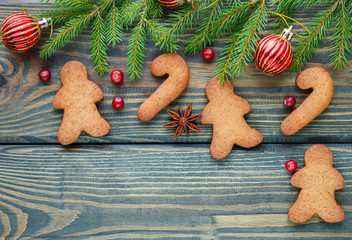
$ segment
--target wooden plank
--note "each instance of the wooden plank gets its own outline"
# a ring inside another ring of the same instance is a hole
[[[343,223],[333,224],[326,224],[317,217],[305,224],[298,225],[290,223],[287,217],[287,211],[297,198],[298,189],[291,186],[289,182],[292,174],[286,171],[284,165],[288,159],[295,159],[300,169],[303,165],[303,154],[310,145],[302,144],[264,144],[252,150],[235,148],[228,159],[216,162],[209,156],[207,144],[177,145],[164,145],[80,145],[72,147],[65,147],[53,145],[4,145],[0,147],[0,236],[9,238],[17,236],[22,239],[45,238],[109,239],[162,238],[204,239],[263,238],[288,238],[293,237],[319,239],[326,237],[342,238],[352,237],[352,170],[351,166],[352,152],[351,144],[328,144],[335,156],[334,167],[343,175],[347,187],[336,192],[336,199],[346,213],[346,219]]]
[[[0,82],[0,143],[57,143],[56,134],[62,119],[62,111],[52,109],[52,98],[61,86],[59,75],[60,70],[63,64],[71,60],[80,60],[88,67],[89,78],[101,87],[105,95],[104,100],[97,105],[102,114],[109,122],[112,128],[110,134],[101,138],[93,138],[83,133],[77,142],[136,143],[160,142],[171,143],[203,143],[211,141],[212,131],[212,126],[203,126],[198,122],[203,132],[199,134],[193,134],[189,139],[182,135],[178,140],[173,140],[173,129],[168,129],[161,127],[170,120],[166,109],[176,110],[178,106],[186,107],[190,101],[194,105],[194,113],[200,113],[207,103],[204,87],[212,75],[216,63],[205,63],[199,54],[195,56],[189,56],[179,52],[189,64],[191,75],[189,86],[183,94],[168,107],[163,110],[151,121],[146,123],[139,121],[136,112],[141,103],[158,87],[163,79],[152,76],[148,68],[152,60],[162,53],[148,42],[148,46],[145,67],[143,71],[142,79],[132,82],[126,75],[125,82],[120,86],[114,85],[109,78],[109,73],[101,77],[94,72],[89,55],[89,31],[87,30],[49,60],[44,60],[38,57],[38,49],[42,42],[33,50],[25,54],[17,54],[9,51],[1,44],[0,49],[0,72],[3,77]],[[283,98],[288,95],[295,95],[299,105],[308,95],[310,91],[302,91],[295,86],[295,78],[298,73],[292,74],[288,73],[278,76],[269,76],[261,73],[250,63],[244,73],[237,77],[234,83],[236,93],[248,101],[252,106],[252,112],[245,117],[249,124],[264,135],[264,143],[337,142],[343,143],[352,142],[352,82],[348,70],[342,71],[334,71],[328,65],[327,57],[330,53],[327,48],[321,48],[308,66],[321,66],[328,70],[334,79],[335,87],[335,93],[332,102],[325,112],[294,136],[287,137],[282,135],[279,128],[280,124],[290,111],[283,107]],[[109,70],[120,69],[126,73],[127,34],[122,44],[112,49],[109,54]],[[126,104],[122,111],[115,111],[111,106],[111,101],[116,96],[124,97]],[[52,78],[49,83],[44,83],[39,80],[37,74],[43,68],[48,68],[52,74]],[[8,15],[8,7],[13,5],[1,3],[0,8],[0,18]],[[212,46],[218,55],[221,51],[224,39],[220,39]],[[39,12],[41,5],[27,4],[27,12]],[[49,29],[43,33],[42,41],[48,37]]]

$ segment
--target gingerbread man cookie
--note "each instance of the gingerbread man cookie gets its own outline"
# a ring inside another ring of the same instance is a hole
[[[289,209],[288,216],[290,220],[295,223],[302,223],[308,221],[315,214],[319,215],[323,220],[330,223],[334,223],[343,221],[345,217],[345,213],[337,203],[335,199],[335,190],[342,189],[345,185],[343,177],[333,166],[333,155],[330,149],[324,145],[320,144],[316,144],[307,149],[305,155],[305,160],[306,166],[294,174],[291,180],[291,184],[296,187],[301,188],[301,190],[297,199],[293,206]]]
[[[209,102],[204,109],[201,116],[201,124],[213,124],[213,136],[210,151],[211,156],[215,159],[222,159],[226,157],[230,154],[234,144],[238,145],[242,147],[249,148],[256,146],[262,142],[263,138],[262,134],[249,126],[245,120],[244,115],[250,112],[251,108],[250,104],[245,100],[239,96],[235,95],[233,86],[229,81],[225,80],[223,85],[219,84],[219,78],[213,78],[206,84],[206,94],[209,100]]]
[[[99,137],[108,134],[110,130],[110,124],[102,117],[98,111],[95,103],[101,100],[104,96],[102,90],[95,84],[88,79],[88,75],[86,67],[81,62],[75,61],[70,61],[63,66],[60,73],[60,76],[63,86],[56,94],[53,101],[53,107],[56,109],[64,109],[63,119],[57,135],[59,142],[64,145],[70,144],[76,141],[83,130],[92,136]]]

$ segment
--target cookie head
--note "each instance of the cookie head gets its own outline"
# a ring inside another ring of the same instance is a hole
[[[87,69],[84,65],[83,63],[76,61],[72,61],[65,63],[60,72],[60,77],[61,81],[64,85],[76,80],[84,80],[88,79],[88,76]]]
[[[320,144],[315,144],[307,149],[305,153],[305,162],[307,167],[319,168],[322,167],[332,167],[333,161],[333,154],[329,148],[324,145]]]
[[[219,84],[219,77],[218,77],[211,79],[208,83],[206,87],[206,92],[207,96],[210,101],[214,99],[224,98],[225,97],[229,95],[233,95],[234,94],[234,90],[233,85],[227,82],[227,80],[225,80],[223,86],[220,82]]]

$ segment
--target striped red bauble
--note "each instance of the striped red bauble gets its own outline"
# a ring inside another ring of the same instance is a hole
[[[176,9],[181,7],[187,3],[187,0],[157,0],[163,7],[171,9]]]
[[[258,69],[265,73],[270,74],[276,75],[281,73],[288,69],[292,62],[293,56],[293,52],[292,47],[290,41],[293,35],[291,30],[293,29],[291,25],[289,29],[285,29],[281,35],[270,35],[266,36],[259,41],[254,54],[254,61]]]
[[[11,14],[5,18],[0,27],[0,38],[4,45],[11,50],[18,52],[24,52],[34,47],[40,38],[41,32],[41,28],[47,27],[51,23],[50,19],[43,19],[37,20],[30,15],[26,13],[20,12],[15,13]]]

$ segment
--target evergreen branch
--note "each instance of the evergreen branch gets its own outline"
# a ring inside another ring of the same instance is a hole
[[[152,38],[155,42],[159,40],[160,38],[167,30],[164,26],[158,23],[157,21],[153,20],[144,19],[148,26],[148,32]],[[165,49],[169,52],[174,52],[179,49],[178,48],[178,47],[174,41],[170,40],[171,41],[166,42],[167,44],[162,46],[162,48],[167,48]]]
[[[162,35],[160,39],[156,42],[156,46],[166,46],[168,41],[177,41],[174,39],[177,39],[179,35],[179,32],[183,30],[186,25],[190,25],[190,19],[192,19],[192,15],[197,11],[196,9],[200,6],[203,1],[204,0],[202,0],[196,4],[194,8],[189,7],[185,7],[184,10],[177,13],[173,15],[173,18],[177,20],[176,21],[171,23],[172,25],[168,31]]]
[[[319,12],[319,15],[309,29],[314,29],[310,32],[310,36],[305,41],[300,43],[297,48],[296,55],[291,65],[290,70],[296,70],[300,71],[302,67],[305,63],[311,59],[313,53],[315,53],[317,48],[319,47],[319,43],[323,40],[332,22],[333,18],[333,14],[339,3],[339,1],[336,1],[329,10]]]
[[[350,48],[352,40],[352,22],[350,16],[352,5],[347,6],[345,0],[339,0],[339,4],[335,11],[336,11],[336,15],[335,19],[336,25],[335,25],[332,39],[331,44],[331,48],[333,52],[330,56],[331,58],[330,65],[334,65],[334,69],[341,69],[345,68],[349,59],[349,55],[351,52]],[[349,9],[346,8],[346,6],[349,7]]]
[[[220,6],[218,9],[219,4],[218,0],[215,4],[211,13],[205,22],[196,30],[196,34],[187,41],[186,40],[186,45],[185,52],[195,54],[205,47],[207,43],[211,43],[211,39],[210,30],[212,26],[211,24],[214,20],[214,19],[218,17],[221,10]]]
[[[240,15],[243,15],[243,10],[245,10],[255,4],[260,0],[254,1],[250,0],[247,4],[242,4],[242,2],[240,1],[234,1],[234,7],[231,9],[223,12],[223,13],[215,23],[209,30],[212,36],[212,37],[216,37],[216,38],[223,34],[224,34],[224,32],[229,30],[238,24],[236,24],[237,19],[241,17]]]
[[[92,8],[96,8],[96,6],[86,1],[74,0],[54,0],[52,4],[55,7],[61,8],[62,7],[69,8],[73,9],[77,7],[78,8],[83,6]],[[44,2],[47,3],[50,1],[48,0],[40,0],[40,2]]]
[[[128,6],[126,11],[124,20],[126,27],[132,24],[140,15],[139,15],[147,5],[147,2],[144,0],[140,0],[133,3]]]
[[[107,22],[111,23],[107,25],[107,42],[108,44],[112,44],[112,46],[114,46],[122,40],[123,34],[122,30],[123,26],[123,19],[121,15],[116,6],[112,6],[107,16]]]
[[[64,46],[65,43],[72,39],[77,35],[83,30],[83,28],[87,27],[90,22],[94,16],[98,13],[100,12],[98,11],[110,2],[108,0],[106,3],[95,9],[95,10],[88,14],[84,15],[80,15],[75,18],[73,18],[69,21],[67,22],[65,26],[58,29],[58,35],[47,40],[46,44],[41,47],[40,52],[40,56],[44,58],[50,57],[53,54],[60,48]]]
[[[232,74],[239,74],[243,70],[241,66],[252,60],[252,53],[254,50],[257,43],[256,38],[258,37],[256,32],[263,33],[265,25],[267,21],[267,10],[265,0],[262,0],[260,5],[255,7],[251,14],[246,21],[243,26],[241,33],[234,34],[232,41],[235,40],[231,48],[227,49],[222,53],[222,57],[219,62],[220,63],[214,73],[221,78],[219,80],[222,84],[227,76],[233,78]],[[221,64],[221,62],[226,59],[225,64]]]
[[[67,8],[64,9],[50,10],[41,14],[36,16],[36,19],[47,18],[51,18],[54,25],[61,25],[71,20],[71,19],[83,14],[89,14],[91,11],[91,9],[85,9],[87,8],[81,9],[76,9],[72,10],[68,8],[66,9]]]
[[[136,77],[140,77],[145,56],[146,39],[145,22],[145,17],[149,4],[148,4],[150,0],[146,0],[144,1],[140,1],[136,7],[132,4],[131,5],[136,11],[140,8],[142,12],[129,14],[132,18],[132,15],[140,15],[140,20],[136,27],[133,28],[131,36],[128,43],[128,50],[127,54],[128,66],[127,72],[130,74],[130,78],[133,82]],[[145,5],[142,9],[141,6]]]
[[[91,13],[83,16],[83,18],[78,17],[72,19],[68,22],[67,22],[66,26],[62,27],[58,30],[58,35],[47,40],[46,44],[41,47],[40,53],[40,57],[47,58],[49,57],[56,52],[59,48],[63,47],[65,43],[73,38],[82,31],[84,27],[87,27],[90,22],[94,12]]]
[[[97,72],[97,73],[102,74],[108,71],[107,51],[107,47],[105,34],[106,30],[106,25],[104,21],[100,16],[99,14],[98,14],[93,21],[93,27],[91,33],[91,56],[93,60],[94,68]]]

